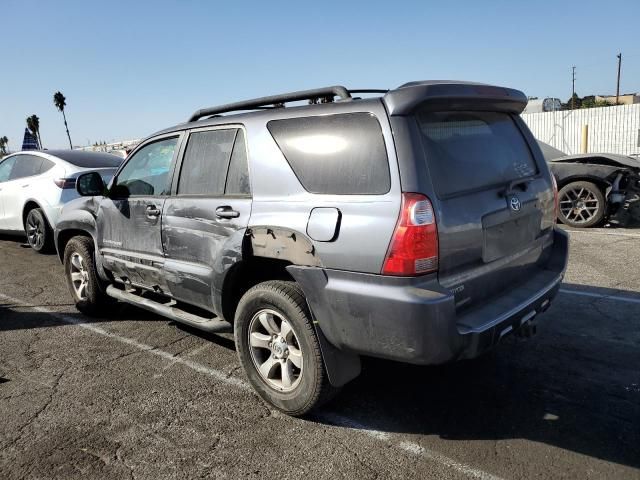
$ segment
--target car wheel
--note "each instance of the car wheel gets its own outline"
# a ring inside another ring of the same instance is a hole
[[[95,268],[93,242],[90,238],[78,236],[73,238],[67,243],[64,253],[64,266],[67,283],[77,309],[83,313],[90,315],[106,314],[105,307],[116,302],[106,295]]]
[[[307,304],[301,289],[294,281],[268,281],[252,287],[240,300],[235,317],[235,341],[240,361],[250,383],[262,398],[276,408],[292,416],[302,415],[322,405],[336,394],[338,390],[330,385],[322,357],[319,343]]]
[[[37,253],[46,253],[52,250],[52,231],[41,208],[33,208],[28,213],[25,222],[25,231],[28,243]]]
[[[604,196],[600,188],[592,182],[579,181],[566,184],[559,192],[559,220],[564,224],[573,227],[583,228],[595,226],[602,222],[604,218],[606,205]]]

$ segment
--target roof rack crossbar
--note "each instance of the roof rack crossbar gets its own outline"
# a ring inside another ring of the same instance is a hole
[[[314,100],[324,98],[329,98],[338,97],[342,100],[350,100],[351,96],[348,90],[342,86],[331,86],[322,88],[293,92],[277,95],[264,97],[238,102],[197,110],[189,119],[189,123],[195,121],[203,117],[228,112],[258,109],[272,105],[282,104],[286,102],[290,102],[304,100]]]
[[[389,89],[349,89],[349,93],[351,94],[358,93],[366,93],[381,94],[385,94],[389,92]]]

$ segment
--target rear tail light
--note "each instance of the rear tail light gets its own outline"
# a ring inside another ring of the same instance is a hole
[[[74,189],[76,184],[76,179],[74,178],[57,178],[59,179],[54,179],[54,182],[59,188],[64,189]]]
[[[400,215],[387,252],[382,271],[383,275],[412,276],[437,271],[438,267],[438,235],[433,208],[429,199],[425,195],[414,193],[403,193]]]
[[[552,173],[551,175],[554,198],[554,223],[557,223],[557,219],[559,214],[559,196],[557,182],[554,175]]]

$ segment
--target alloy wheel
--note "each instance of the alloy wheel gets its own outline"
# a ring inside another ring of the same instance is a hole
[[[44,243],[45,235],[45,226],[39,217],[32,211],[28,214],[26,222],[26,227],[27,239],[30,246],[35,249],[39,250],[43,247]]]
[[[83,258],[79,253],[75,252],[70,256],[70,272],[71,282],[75,293],[79,300],[87,300],[87,288],[89,280],[89,275]]]
[[[263,380],[271,387],[279,391],[287,392],[296,388],[302,379],[303,369],[303,357],[298,338],[291,324],[282,314],[270,309],[262,309],[254,315],[249,325],[248,338],[252,360],[256,369]]]
[[[582,224],[587,223],[596,217],[601,207],[600,202],[596,196],[592,191],[582,187],[577,187],[566,191],[560,200],[559,205],[562,216],[574,224]]]

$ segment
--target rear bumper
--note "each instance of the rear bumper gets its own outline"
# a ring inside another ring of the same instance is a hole
[[[328,341],[339,349],[360,354],[417,364],[437,364],[459,359],[476,357],[496,344],[502,336],[518,329],[525,322],[545,310],[558,291],[565,272],[568,253],[568,236],[558,229],[554,234],[553,249],[549,261],[525,282],[484,304],[462,314],[456,313],[453,293],[440,285],[435,275],[413,278],[401,278],[308,267],[289,267],[290,272],[302,287],[314,316]]]

